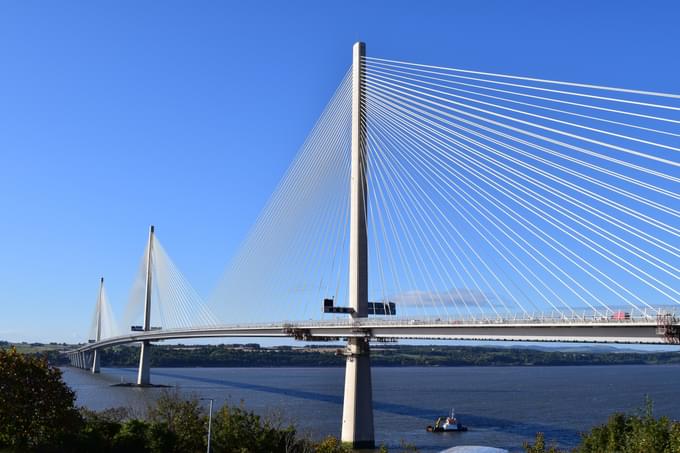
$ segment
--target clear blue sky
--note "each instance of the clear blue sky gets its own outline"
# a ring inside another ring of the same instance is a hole
[[[209,293],[351,62],[351,44],[358,39],[366,41],[369,55],[446,66],[679,93],[677,48],[680,43],[680,5],[674,2],[604,1],[441,1],[137,2],[41,2],[21,0],[0,2],[0,338],[18,341],[67,341],[84,339],[95,302],[99,275],[106,276],[110,298],[118,304],[124,302],[145,242],[148,224],[155,223],[165,247],[201,294]]]

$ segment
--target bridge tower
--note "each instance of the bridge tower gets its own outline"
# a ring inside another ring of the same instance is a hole
[[[100,280],[100,285],[96,311],[97,312],[96,331],[95,341],[98,343],[101,339],[102,317],[102,303],[104,279],[103,276]],[[100,356],[97,349],[94,349],[93,354],[92,368],[91,369],[92,373],[100,373]]]
[[[154,226],[150,225],[147,250],[146,271],[145,294],[144,316],[143,327],[143,331],[149,331],[151,326],[150,324],[152,285],[152,257],[154,238]],[[141,342],[140,354],[140,358],[137,381],[137,385],[150,385],[150,366],[149,357],[151,344],[146,340]]]
[[[365,44],[357,41],[353,48],[352,85],[352,129],[351,152],[350,223],[349,289],[349,306],[355,310],[351,316],[356,319],[368,317],[368,268],[366,211],[367,201],[366,150],[367,152],[364,119],[364,95],[362,91],[364,83],[364,68]],[[375,448],[374,436],[370,350],[367,338],[348,338],[343,409],[343,419],[341,440],[355,448]]]

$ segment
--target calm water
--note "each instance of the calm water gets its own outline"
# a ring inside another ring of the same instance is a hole
[[[677,378],[680,366],[586,366],[582,367],[518,367],[400,368],[373,368],[376,441],[396,448],[402,439],[417,446],[422,452],[433,452],[457,445],[488,445],[519,451],[523,441],[530,439],[539,431],[565,448],[578,444],[579,433],[605,421],[610,413],[617,411],[633,411],[644,405],[644,395],[649,394],[655,404],[655,414],[680,419],[680,383]],[[296,424],[300,430],[314,437],[340,433],[344,368],[161,368],[152,370],[153,383],[176,386],[183,392],[237,404],[242,401],[245,406],[261,414],[278,416]],[[163,390],[114,387],[110,384],[135,381],[136,369],[105,368],[96,376],[79,369],[64,368],[64,379],[77,393],[78,403],[93,409],[121,406],[133,407],[143,413],[146,403],[154,399]],[[464,433],[431,434],[424,429],[438,415],[445,415],[453,405],[461,421],[471,429]]]

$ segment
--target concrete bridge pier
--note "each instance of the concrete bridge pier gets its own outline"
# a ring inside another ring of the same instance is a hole
[[[349,338],[348,344],[343,405],[343,419],[341,439],[356,449],[371,449],[375,448],[373,416],[371,370],[370,359],[370,349],[368,339],[360,338]]]
[[[140,360],[139,364],[137,381],[137,385],[150,385],[150,364],[149,360],[150,348],[151,346],[149,341],[142,341],[140,349]]]
[[[99,353],[97,349],[96,348],[93,352],[93,354],[91,372],[97,374],[95,373],[100,373],[100,357]]]

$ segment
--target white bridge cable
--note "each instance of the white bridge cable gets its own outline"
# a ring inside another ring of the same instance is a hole
[[[394,140],[396,146],[392,147],[394,151],[393,157],[395,163],[409,162],[415,168],[417,172],[424,176],[422,170],[418,170],[417,163],[423,164],[422,156],[412,152],[413,157],[406,154],[414,146],[421,148],[407,136],[399,137],[400,133],[395,133],[391,125],[378,123],[381,125],[375,129],[382,129],[380,132]],[[564,315],[549,299],[545,298],[535,286],[516,266],[507,256],[494,245],[491,239],[495,237],[483,224],[475,220],[475,223],[484,230],[487,234],[482,234],[479,230],[469,219],[475,219],[463,205],[456,200],[456,197],[451,196],[449,200],[453,201],[463,212],[455,208],[461,218],[466,220],[484,240],[488,241],[494,250],[535,290],[540,294],[549,305],[563,317]],[[418,188],[429,200],[430,204],[434,204],[431,199],[417,181],[411,180],[412,186]],[[538,308],[534,302],[526,296],[520,285],[515,285],[517,291],[523,295],[527,302],[533,305],[535,309]],[[517,257],[501,242],[497,243],[517,260]],[[520,261],[518,259],[519,264],[524,266],[526,270],[535,277],[535,274]],[[432,212],[424,214],[423,218],[430,219],[432,217]],[[382,114],[374,110],[372,114],[379,118]],[[425,163],[427,170],[432,169],[431,164]],[[503,276],[510,282],[515,282],[507,275]],[[520,303],[520,307],[525,314],[529,314]],[[435,170],[435,175],[440,179],[441,175]],[[454,182],[453,186],[457,191],[459,188]],[[440,193],[441,187],[439,187],[434,190]],[[411,179],[408,172],[403,173]],[[541,282],[549,290],[549,286]],[[448,239],[442,238],[443,242]],[[432,180],[428,181],[433,184]],[[502,267],[498,268],[502,271]]]
[[[611,200],[607,200],[596,194],[593,197],[605,203],[631,215],[649,224],[662,229],[676,236],[677,236],[680,231],[679,229],[669,225],[645,214],[640,213],[626,206]],[[394,98],[398,98],[401,103],[406,102],[414,104],[429,110],[430,111],[449,118],[460,121],[461,118],[447,113],[449,112],[442,112],[437,110],[433,107],[420,103],[409,98],[405,98],[395,97],[395,92],[389,88],[385,89],[379,82],[372,86],[378,92]],[[672,176],[665,175],[663,176],[669,179],[679,179]],[[398,92],[400,90],[394,90]]]
[[[148,251],[148,243],[141,257],[136,274],[132,283],[127,302],[123,315],[123,329],[128,332],[132,325],[141,325],[143,317],[146,285],[146,275]]]
[[[300,200],[302,211],[281,211],[284,216],[293,215],[294,226],[287,240],[289,244],[287,250],[279,256],[281,269],[273,279],[270,291],[272,296],[288,294],[286,302],[294,312],[298,304],[303,306],[302,316],[306,316],[308,306],[312,303],[318,310],[322,299],[320,295],[324,280],[330,280],[332,273],[326,265],[330,254],[323,254],[322,249],[328,246],[327,242],[333,242],[332,248],[339,241],[337,231],[341,226],[341,220],[348,195],[342,184],[349,176],[348,151],[345,149],[349,139],[349,112],[341,108],[334,117],[329,117],[328,128],[323,139],[313,143],[315,147],[324,152],[320,155],[310,154],[310,158],[318,164],[302,176],[306,185]],[[309,292],[308,297],[304,297],[304,302],[297,300],[299,292]],[[327,286],[324,290],[324,295],[329,295]]]
[[[239,321],[238,317],[268,321],[306,316],[310,305],[321,315],[321,295],[340,297],[335,279],[347,271],[341,269],[347,260],[336,251],[343,246],[347,213],[349,158],[351,79],[348,72],[273,194],[226,272],[211,301],[212,308],[226,315],[222,317],[229,322]],[[253,307],[258,307],[255,316],[251,316]]]
[[[383,93],[380,93],[384,95],[384,91]],[[674,289],[673,292],[676,292]],[[656,288],[657,290],[659,289],[657,288]],[[649,275],[648,273],[647,275]],[[658,281],[658,280],[657,279],[657,281]]]
[[[391,165],[389,159],[379,158],[384,168],[392,167],[383,171],[389,180],[385,185],[394,191],[399,199],[397,203],[392,203],[393,206],[399,206],[406,211],[412,224],[417,226],[418,239],[423,243],[419,244],[427,251],[430,258],[432,256],[434,249],[430,250],[430,246],[433,242],[428,239],[423,240],[425,237],[424,232],[420,226],[419,220],[428,220],[432,217],[438,218],[430,213],[419,212],[419,218],[407,208],[412,205],[416,207],[417,210],[422,211],[422,206],[429,206],[429,200],[414,200],[412,191],[407,190],[403,179],[397,171],[394,171],[394,166]],[[460,266],[466,271],[470,265],[482,279],[490,286],[482,274],[477,267],[475,263],[462,248],[458,248],[460,252],[468,261],[468,267],[459,261]],[[434,227],[439,234],[442,247],[445,243],[451,252],[448,256],[449,260],[451,255],[459,259],[459,254],[453,252],[450,248],[449,238],[444,238],[439,228],[435,225]],[[468,275],[471,279],[479,295],[485,293],[475,278],[468,271]],[[460,289],[454,286],[454,291],[458,297],[459,302],[462,300],[468,312],[469,308],[465,302],[465,298],[460,293]],[[490,287],[496,299],[500,301],[504,308],[508,309],[503,300],[495,291],[493,287]],[[375,141],[382,142],[381,137],[373,135],[368,137]],[[484,313],[478,299],[473,299],[477,303],[479,312]],[[436,297],[441,300],[442,293],[438,292],[434,292]],[[449,261],[449,265],[457,272],[457,267]],[[395,187],[402,187],[401,191],[394,190]],[[492,307],[497,317],[501,315]],[[384,150],[388,149],[388,145],[382,145]],[[456,233],[464,240],[464,239],[456,229]],[[399,160],[394,160],[395,164],[399,164]],[[468,247],[474,252],[475,251],[467,243]],[[437,261],[441,263],[439,256]],[[374,120],[376,119],[371,116],[368,116]],[[431,226],[426,223],[427,228]],[[410,242],[413,248],[413,241]],[[432,233],[432,228],[428,230]],[[409,200],[404,199],[408,196]],[[456,243],[457,247],[461,246]],[[459,272],[457,277],[460,278]]]
[[[391,218],[387,219],[387,213],[383,214],[387,207],[380,201],[384,199],[379,181],[375,180],[376,173],[373,169],[375,152],[370,142],[366,143],[367,168],[368,188],[364,193],[369,195],[366,201],[368,219],[373,227],[374,234],[368,237],[369,257],[371,253],[371,249],[375,248],[378,261],[378,267],[380,274],[383,297],[393,298],[397,295],[405,294],[395,255],[394,247],[390,247],[389,231],[395,231]],[[418,307],[424,313],[423,299],[417,296]],[[364,134],[368,137],[367,124],[363,121],[361,125]],[[409,310],[402,306],[399,310],[402,315]],[[382,243],[385,250],[385,254],[378,253]],[[387,261],[387,266],[383,265],[381,259],[383,255]],[[408,275],[409,280],[413,285],[413,275]],[[394,294],[389,294],[391,288]],[[389,283],[386,273],[391,281]],[[378,224],[380,229],[378,234]],[[369,264],[369,273],[371,268]]]
[[[417,149],[422,150],[422,146],[415,143],[411,137],[404,137],[405,140],[414,144],[414,145]],[[517,245],[517,242],[502,229],[496,224],[492,224],[497,227]],[[393,125],[385,123],[383,126],[387,129],[394,134],[393,129]],[[445,180],[442,176],[440,171],[436,171],[435,174],[440,180],[445,181]],[[486,219],[490,218],[482,212],[473,205],[473,206],[477,211],[479,213]],[[470,215],[466,216],[460,216],[465,219],[469,222],[469,218],[474,219],[474,216]],[[597,311],[594,307],[584,300],[584,301],[592,310]],[[543,268],[545,266],[538,260],[536,260]],[[520,245],[520,248],[525,252],[527,251]],[[464,209],[460,203],[455,203],[459,206]],[[459,188],[454,182],[453,187]],[[451,200],[456,200],[452,196]],[[488,236],[484,238],[488,241]],[[418,157],[414,152],[413,155]],[[545,268],[550,272],[550,269]],[[477,222],[480,226],[482,225],[478,222]],[[535,259],[534,255],[531,257]],[[514,230],[508,230],[512,232]],[[408,149],[407,147],[403,149]],[[465,210],[467,214],[467,212],[469,211]],[[503,223],[504,227],[506,225]],[[530,253],[527,254],[531,255]],[[551,275],[555,276],[554,274]],[[570,288],[569,286],[566,287]],[[396,133],[399,134],[399,132]],[[477,204],[479,203],[474,203]],[[578,293],[577,296],[578,298]]]
[[[450,317],[449,308],[443,299],[447,296],[440,286],[443,280],[434,280],[431,273],[427,268],[426,260],[420,250],[425,249],[431,266],[433,254],[431,249],[418,246],[430,241],[422,241],[425,236],[419,222],[399,191],[394,192],[395,183],[389,171],[385,171],[386,166],[381,156],[383,152],[382,145],[371,133],[372,128],[368,127],[367,138],[369,173],[370,177],[369,186],[373,189],[368,191],[374,195],[374,205],[369,206],[369,213],[376,213],[382,227],[383,236],[369,238],[369,253],[373,248],[378,249],[381,243],[388,252],[389,266],[394,287],[388,288],[385,292],[392,292],[391,298],[400,306],[399,311],[403,314],[408,314],[409,304],[415,302],[424,317],[432,314],[428,312],[428,306],[433,306],[436,317],[441,317],[442,313],[434,302],[438,300],[445,316]],[[452,290],[458,294],[457,301],[464,305],[470,317],[476,319],[482,310],[477,300],[478,307],[477,316],[471,311],[465,299],[460,293],[460,289],[454,285]],[[409,256],[413,257],[420,276],[423,281],[421,285],[412,269],[414,264],[408,260]],[[411,289],[405,292],[401,281],[405,277]],[[390,250],[396,248],[399,265]],[[409,225],[415,226],[415,232],[409,230]],[[437,273],[441,276],[439,269],[434,266]],[[460,313],[459,307],[454,303],[456,310]],[[389,228],[385,228],[385,219]],[[382,268],[380,261],[377,267]]]
[[[676,192],[670,191],[630,178],[613,173],[568,157],[532,143],[524,141],[508,134],[504,134],[496,130],[465,119],[447,112],[443,112],[435,107],[417,101],[412,98],[427,100],[413,95],[408,95],[408,98],[399,96],[401,101],[407,101],[411,104],[417,105],[423,108],[461,123],[467,124],[472,126],[521,143],[572,162],[575,162],[596,170],[624,179],[628,182],[635,184],[656,192],[676,199],[680,199],[680,195]],[[579,151],[583,151],[587,154],[592,154],[596,157],[615,162],[633,169],[652,174],[671,180],[676,180],[677,178],[660,173],[608,157],[587,151],[580,148]],[[373,85],[374,90],[388,95],[394,97],[396,90],[390,87],[383,87],[378,82]],[[527,133],[527,131],[515,128],[490,120],[479,117],[477,117],[483,121],[494,123],[503,127],[511,129],[515,129],[521,133]],[[572,149],[575,147],[563,142],[555,142],[559,145]],[[543,136],[539,136],[540,139],[551,140]]]
[[[606,201],[606,200],[605,199],[605,201]]]
[[[652,285],[655,289],[668,297],[670,297],[673,301],[677,303],[677,300],[672,298],[672,296],[670,296]],[[535,213],[540,217],[544,219],[546,218],[539,212],[533,212]],[[555,226],[553,222],[550,220],[547,221],[553,226]],[[456,161],[457,164],[465,166],[465,164],[461,164],[461,162]],[[628,269],[622,267],[623,271],[628,271]],[[644,304],[644,301],[640,300],[640,302]],[[572,235],[569,236],[573,238],[575,237]],[[650,283],[645,281],[645,283],[649,284]],[[635,296],[636,295],[632,294],[631,295],[635,297]],[[481,176],[478,173],[477,176]],[[555,217],[551,217],[552,220]],[[588,245],[590,248],[589,244],[585,244]],[[576,239],[578,240],[578,238],[574,238]],[[651,306],[648,308],[652,308]],[[616,282],[612,282],[615,283],[616,285]],[[564,225],[564,223],[561,224]]]
[[[233,271],[237,268],[239,260],[246,260],[249,252],[248,247],[255,247],[261,238],[267,235],[266,227],[274,227],[274,223],[270,221],[273,215],[282,211],[288,206],[294,204],[294,200],[284,196],[292,191],[291,186],[298,184],[304,174],[309,173],[311,168],[316,165],[320,165],[321,159],[310,159],[309,155],[314,148],[313,143],[319,136],[328,133],[326,125],[330,118],[334,118],[337,113],[338,109],[342,109],[343,100],[347,95],[347,90],[351,87],[349,75],[351,71],[348,71],[338,89],[322,114],[319,120],[303,144],[299,151],[256,221],[253,229],[244,243],[243,248],[236,261],[232,265]]]
[[[543,105],[521,101],[512,98],[491,95],[474,90],[482,90],[517,97],[527,98],[570,106],[580,109],[593,109],[616,114],[634,116],[650,119],[656,119],[680,125],[680,120],[675,120],[664,118],[648,117],[644,115],[639,115],[629,112],[585,104],[567,101],[566,100],[533,95],[517,91],[505,90],[482,85],[474,84],[414,73],[396,68],[370,64],[366,66],[368,74],[375,73],[393,77],[402,80],[416,81],[424,84],[443,88],[489,99],[493,99],[538,109],[581,118],[588,120],[615,125],[672,137],[680,137],[680,133],[676,133],[668,131],[610,119],[581,113],[575,111],[560,109]],[[455,87],[462,86],[476,89],[472,90]]]
[[[577,218],[579,223],[583,222],[587,229],[605,238],[658,268],[669,273],[672,277],[677,278],[679,273],[677,268],[672,267],[668,263],[661,261],[662,265],[671,267],[671,272],[660,266],[657,263],[649,261],[648,258],[657,259],[655,255],[650,254],[638,247],[614,235],[595,224],[577,214],[566,211],[571,215]],[[507,171],[527,180],[533,184],[550,192],[555,194],[559,197],[563,194],[557,191],[535,179],[525,174],[521,174],[507,165],[472,150],[474,154],[501,167]],[[492,153],[497,154],[495,150],[446,128],[441,124],[436,124],[428,119],[411,112],[421,123],[423,122],[444,130],[449,134],[463,139],[479,147],[487,150]],[[519,187],[519,190],[525,191],[529,190],[530,195],[535,198],[540,200],[554,209],[557,205],[553,202],[540,195],[536,198],[535,192],[528,188]],[[434,132],[447,140],[451,140],[449,136],[445,135],[440,132]],[[526,167],[533,171],[541,172],[542,171],[529,166]],[[636,251],[646,255],[646,257],[639,256]],[[502,156],[514,161],[516,160],[506,156]],[[627,246],[636,250],[632,252]],[[516,161],[520,165],[524,165],[522,162]]]
[[[417,285],[415,275],[409,268],[409,282],[413,288],[423,287],[427,289],[428,293],[433,295],[440,300],[440,302],[448,316],[448,312],[441,299],[441,294],[438,292],[430,274],[426,269],[425,261],[421,253],[419,248],[415,246],[416,243],[408,227],[408,222],[402,217],[401,210],[397,209],[389,210],[385,209],[388,221],[394,220],[394,222],[397,226],[393,229],[401,234],[397,233],[395,237],[403,236],[406,240],[404,241],[398,241],[399,251],[404,253],[402,259],[406,262],[408,256],[414,256],[418,273],[423,281],[422,285]],[[380,146],[375,141],[371,141],[372,137],[367,134],[368,144],[369,150],[373,144],[371,175],[375,177],[373,186],[378,187],[384,206],[397,206],[400,201],[393,198],[392,191],[381,190],[390,186],[389,182],[383,179],[386,172],[380,171],[380,156],[383,151]],[[417,296],[422,309],[425,311],[426,309],[422,296],[418,293]],[[437,317],[441,317],[441,313],[436,305],[434,305]],[[419,224],[413,221],[411,213],[408,212],[409,220],[414,225]],[[378,204],[375,208],[379,208]]]
[[[649,95],[663,97],[670,99],[680,99],[680,95],[667,93],[649,92],[637,90],[598,86],[594,85],[581,84],[535,79],[517,76],[508,76],[497,74],[458,70],[456,69],[433,66],[397,61],[393,61],[370,57],[365,57],[366,61],[376,64],[391,65],[395,65],[403,67],[410,67],[414,71],[431,72],[433,71],[420,69],[422,67],[438,70],[446,70],[454,72],[463,72],[487,76],[512,78],[529,81],[576,86],[583,88],[589,88],[623,92],[640,95]],[[457,74],[449,73],[449,77],[464,79],[516,87],[521,88],[542,91],[572,96],[582,97],[606,101],[674,111],[680,111],[680,107],[604,96],[590,94],[582,92],[568,91],[559,90],[536,86],[511,83],[485,78],[485,79],[463,76]]]
[[[566,277],[571,280],[572,284],[580,288],[594,299],[608,311],[612,311],[609,307],[591,293],[585,288],[572,276],[562,270],[562,268],[555,264],[542,253],[537,251],[537,249],[523,239],[521,235],[518,235],[519,239],[523,241],[533,250],[539,253],[540,256],[547,261],[558,270],[563,272]],[[574,291],[572,287],[566,284],[560,278],[560,282],[564,284],[569,289],[591,309],[597,313],[599,311],[579,294]],[[529,254],[534,260],[556,277],[554,273],[553,273],[541,263],[541,261],[531,254]],[[499,228],[500,230],[516,244],[512,237],[507,234],[505,230]],[[511,216],[520,226],[524,226],[521,221]],[[514,233],[514,230],[508,228],[504,222],[500,222],[505,228]],[[483,214],[473,204],[473,207],[487,219],[489,218]],[[497,222],[498,218],[485,209]],[[435,173],[440,179],[445,180],[442,176],[436,173]],[[498,228],[498,223],[493,223],[491,224]],[[418,136],[422,141],[422,134]],[[494,205],[499,208],[499,203]],[[463,179],[463,181],[467,182],[467,178]],[[422,150],[422,146],[417,148]],[[522,248],[525,252],[527,250]],[[480,206],[484,209],[483,205]],[[468,217],[460,216],[466,218]]]
[[[417,75],[418,77],[425,78],[432,80],[442,81],[459,86],[463,86],[516,96],[565,105],[586,110],[596,110],[601,112],[612,113],[616,115],[629,116],[644,120],[657,121],[675,124],[680,124],[680,120],[650,115],[589,104],[585,104],[564,99],[549,97],[535,95],[520,91],[514,91],[498,89],[491,86],[467,83],[454,79],[444,79],[423,74],[422,72],[405,72],[403,67],[396,68],[390,65],[384,66],[371,61],[370,66],[383,70],[398,71]],[[653,132],[675,136],[680,134],[652,129]],[[472,79],[487,83],[493,83],[493,81],[478,79]],[[435,74],[446,76],[449,74],[435,72]],[[428,70],[424,73],[431,73]],[[405,68],[409,70],[413,68]]]
[[[447,254],[448,264],[444,263],[442,257],[436,252],[437,248],[433,246],[432,242],[426,234],[434,234],[428,214],[418,218],[417,216],[422,207],[418,200],[414,200],[412,192],[404,189],[403,182],[387,157],[389,150],[389,144],[384,143],[380,136],[376,134],[377,126],[375,119],[370,114],[370,99],[367,103],[366,115],[371,118],[372,126],[367,134],[369,145],[374,142],[375,152],[371,155],[375,167],[373,174],[382,175],[382,185],[376,176],[376,186],[390,188],[395,192],[397,200],[393,205],[402,207],[414,206],[415,210],[405,209],[408,222],[415,226],[419,243],[427,247],[415,247],[416,249],[423,248],[427,254],[426,261],[430,263],[436,275],[436,279],[432,277],[431,272],[426,272],[430,286],[430,294],[435,296],[442,306],[446,316],[450,318],[447,305],[453,305],[457,312],[460,320],[463,316],[459,305],[462,304],[470,317],[475,317],[460,289],[463,279],[458,269]],[[449,295],[455,292],[456,303],[447,304],[444,300],[444,295]],[[454,270],[457,278],[453,277],[444,270],[448,267]],[[419,220],[429,220],[425,222],[426,231],[421,227]],[[376,206],[376,211],[380,211],[380,207]],[[437,228],[437,232],[441,238],[441,233]],[[481,289],[477,286],[477,290],[481,294]],[[398,294],[404,294],[400,288]],[[479,303],[477,307],[481,310]],[[409,196],[409,200],[404,199]],[[415,241],[411,240],[411,245]]]
[[[101,339],[104,339],[119,335],[122,333],[118,325],[103,284],[101,289],[98,293],[98,296],[89,331],[88,340],[96,340],[97,334],[97,327],[98,321],[101,315]]]
[[[492,108],[499,109],[560,124],[622,139],[669,150],[679,152],[680,148],[662,143],[646,140],[631,136],[567,121],[505,106],[473,98],[452,93],[451,91],[460,92],[464,92],[473,95],[494,99],[498,101],[520,104],[534,108],[543,109],[547,109],[558,113],[578,115],[572,112],[554,109],[534,104],[526,103],[514,100],[461,89],[453,88],[442,84],[438,84],[405,76],[392,74],[388,72],[372,69],[368,69],[368,74],[372,75],[379,79],[386,81],[400,81],[406,85],[412,87],[416,87],[436,93],[456,98],[465,101],[481,104]],[[631,127],[636,126],[619,122],[620,125]],[[594,119],[602,121],[607,121],[600,118],[589,117],[589,119]],[[446,88],[448,91],[437,89],[431,87]]]
[[[567,158],[564,156],[565,159],[570,161],[579,163],[587,167],[595,169],[609,175],[614,176],[620,179],[631,182],[635,183],[636,181],[632,180],[624,175],[618,174],[609,170],[604,169],[597,167],[592,166],[592,164],[579,160],[571,158]],[[478,128],[486,130],[490,130],[492,129],[485,128],[476,123],[471,123],[471,122],[467,124],[474,124]],[[672,193],[665,193],[668,195],[673,195],[678,196],[678,194]],[[650,189],[655,189],[652,187],[641,185]],[[503,134],[495,130],[496,134],[501,135]],[[369,79],[371,78],[369,71]],[[672,134],[676,135],[680,136],[680,134]]]
[[[153,253],[154,275],[158,284],[161,307],[167,315],[176,323],[175,327],[183,327],[214,326],[219,324],[217,317],[210,311],[203,300],[172,261],[159,241],[155,239]]]
[[[424,116],[436,120],[440,128],[442,123],[483,139],[499,145],[500,148],[493,148],[486,146],[448,128],[447,133],[467,141],[474,143],[492,153],[509,160],[528,169],[577,192],[588,196],[607,205],[626,213],[631,213],[630,208],[622,206],[613,202],[609,197],[605,197],[583,188],[554,175],[541,170],[534,166],[514,158],[501,151],[505,148],[531,158],[533,157],[524,153],[519,149],[493,139],[488,136],[477,133],[447,119],[438,118],[435,114],[410,105],[407,107],[417,115]],[[603,217],[613,225],[628,231],[632,229],[639,235],[643,236],[645,240],[656,246],[658,239],[625,223],[622,226],[620,220],[601,212],[594,214],[601,218]],[[562,192],[556,191],[562,199],[593,213],[592,208]],[[678,249],[660,240],[662,248],[678,251]],[[403,111],[406,107],[392,105]],[[607,185],[602,186],[619,193]],[[639,215],[636,211],[632,211],[634,216]],[[678,257],[677,253],[669,252]]]
[[[412,163],[416,161],[423,163],[423,156],[409,150],[415,147],[422,151],[422,146],[417,144],[411,136],[404,135],[405,129],[400,132],[394,128],[399,126],[394,124],[393,118],[384,118],[382,113],[373,106],[373,110],[372,115],[377,118],[381,128],[384,134],[388,134],[397,142],[397,146],[393,147],[396,152],[394,160],[396,162],[408,161]],[[448,197],[444,194],[441,187],[438,187],[434,190],[439,193],[443,198],[447,198],[447,203],[454,203],[465,212],[463,214],[454,206],[460,217],[466,220],[475,230],[480,236],[490,243],[490,238],[494,237],[483,224],[475,219],[475,216],[469,214],[468,210],[452,196]],[[435,169],[434,173],[430,172],[427,174],[431,175],[434,174],[437,178],[451,189],[460,192],[460,187],[452,180],[450,181],[442,177],[441,173]],[[512,261],[507,258],[504,253],[498,250],[495,245],[491,244],[497,253],[517,272],[535,289],[535,287],[515,266]],[[475,223],[487,232],[487,235],[481,234],[479,230],[472,223],[470,219],[475,220]],[[544,298],[549,305],[559,313],[563,315],[561,311],[548,300]],[[423,217],[429,219],[438,217],[427,212]],[[505,247],[502,242],[497,243],[514,257],[516,256]],[[536,275],[520,261],[518,262],[524,266],[527,271],[534,276]],[[432,164],[424,163],[429,167],[425,170],[433,170]],[[419,170],[416,164],[412,166],[421,174],[423,174],[422,170]],[[521,286],[516,285],[520,293],[522,293]],[[419,187],[419,185],[414,180],[414,186]],[[532,304],[536,308],[535,304],[531,300],[527,300]],[[445,244],[447,239],[442,238]],[[432,201],[431,205],[437,207]],[[549,291],[549,286],[545,285]],[[408,155],[410,153],[412,157]],[[555,296],[559,299],[559,296]],[[434,183],[430,180],[433,185]]]
[[[465,301],[460,289],[454,282],[452,276],[448,275],[446,279],[443,278],[439,266],[444,267],[442,259],[436,252],[431,240],[426,236],[424,231],[420,226],[419,220],[424,219],[429,220],[432,213],[423,212],[422,206],[429,206],[427,202],[415,199],[413,191],[407,190],[407,186],[386,155],[378,159],[383,167],[381,172],[386,176],[384,186],[390,187],[396,194],[397,202],[392,204],[401,206],[402,210],[406,210],[409,222],[418,228],[417,234],[421,247],[417,247],[413,240],[409,241],[411,247],[415,250],[422,248],[426,250],[430,262],[436,262],[440,265],[434,267],[440,279],[439,282],[450,282],[453,286],[453,290],[460,301],[462,301],[467,311],[471,314],[469,307]],[[446,304],[443,299],[441,290],[436,289],[438,285],[434,284],[432,277],[428,275],[430,282],[429,294],[434,294],[448,314]],[[381,143],[377,148],[383,151],[379,154],[385,154],[389,148],[389,144],[383,144],[381,138],[378,134],[373,134],[368,137],[375,142]],[[480,273],[475,264],[464,251],[461,247],[459,249],[477,272],[484,279],[483,274]],[[445,237],[435,224],[434,228],[437,232],[443,243],[449,245],[450,238]],[[496,299],[499,300],[508,313],[511,313],[503,299],[498,296],[493,289]],[[485,294],[475,279],[472,279],[479,294]],[[477,305],[479,311],[478,315],[484,311],[478,299],[474,299]],[[449,260],[449,265],[460,275],[455,265]],[[492,309],[497,317],[501,316],[492,304]],[[415,207],[416,212],[405,208],[412,205]],[[374,126],[373,130],[377,131],[377,123],[373,122]],[[418,183],[412,180],[414,186],[419,188]],[[426,270],[425,273],[419,265],[419,270],[426,274],[430,274]],[[396,165],[401,162],[395,160]],[[463,264],[463,269],[468,269]],[[429,227],[429,221],[425,225]],[[433,233],[432,228],[428,232]],[[453,304],[457,309],[457,304]],[[408,201],[405,197],[409,197]]]
[[[640,152],[629,148],[608,143],[598,140],[518,118],[481,108],[440,96],[432,94],[406,86],[395,79],[394,82],[385,80],[380,76],[373,75],[373,84],[400,94],[405,97],[421,100],[438,107],[479,120],[525,134],[529,136],[574,149],[600,158],[627,166],[649,174],[675,182],[680,182],[680,178],[640,165],[635,165],[589,150],[519,128],[480,115],[489,115],[555,134],[574,139],[653,161],[675,167],[680,167],[680,162]],[[460,108],[472,110],[478,113],[474,114]],[[460,107],[456,108],[445,104],[452,104]]]
[[[421,210],[423,201],[418,200],[414,201],[412,192],[405,190],[397,191],[393,189],[400,186],[403,190],[403,182],[388,160],[382,157],[388,149],[379,136],[369,133],[368,137],[370,146],[371,142],[380,143],[374,146],[374,151],[371,155],[376,162],[380,163],[381,170],[372,172],[383,177],[376,180],[374,186],[389,194],[391,189],[395,192],[398,199],[396,202],[392,199],[390,203],[384,202],[386,206],[391,206],[396,213],[395,217],[400,218],[398,207],[405,211],[411,224],[415,226],[417,235],[422,245],[426,245],[429,247],[423,247],[428,253],[428,259],[431,260],[433,253],[431,246],[432,241],[428,240],[420,224],[419,219],[429,219],[429,214],[423,214],[422,217],[417,217],[408,207],[412,204],[417,210]],[[453,292],[455,292],[459,302],[462,302],[469,314],[474,317],[469,307],[458,286],[452,283],[455,281],[449,275],[447,280],[453,285]],[[442,299],[442,291],[431,286],[438,286],[433,284],[432,276],[428,276],[431,285],[428,294],[433,295],[438,299],[448,314],[448,310]],[[484,293],[477,281],[472,275],[468,273],[479,295]],[[466,258],[479,275],[480,274],[474,263],[463,249],[459,248],[459,250]],[[459,281],[463,281],[457,267],[450,260],[449,254],[449,266],[455,270]],[[408,242],[412,249],[418,250],[420,247],[415,247],[412,239],[407,234]],[[479,315],[483,310],[478,299],[473,299],[477,305]],[[416,292],[421,306],[423,305],[422,298],[418,292]],[[436,260],[441,266],[442,262],[440,256],[436,256]],[[497,300],[499,299],[506,309],[507,309],[502,299],[495,294]],[[467,271],[467,267],[459,262],[462,268]],[[444,238],[443,243],[450,247],[450,245]],[[410,270],[409,264],[405,262],[404,266]],[[375,122],[373,127],[368,130],[372,132],[375,127]],[[431,233],[430,225],[425,223]],[[422,271],[422,264],[420,264],[421,273],[427,274]],[[459,254],[452,253],[457,259]],[[414,277],[410,277],[413,286]],[[408,201],[403,198],[406,196],[410,198]],[[438,280],[439,284],[444,283],[444,281]],[[404,231],[408,233],[408,229],[404,227]],[[493,306],[497,316],[500,316],[497,312]],[[399,241],[399,236],[396,236],[396,240]],[[372,121],[373,116],[368,116]],[[435,229],[441,234],[435,225]],[[406,221],[400,224],[405,225]],[[461,246],[456,243],[457,247]],[[437,266],[433,266],[438,270]],[[453,304],[456,308],[457,304]],[[423,263],[422,258],[420,263]]]

